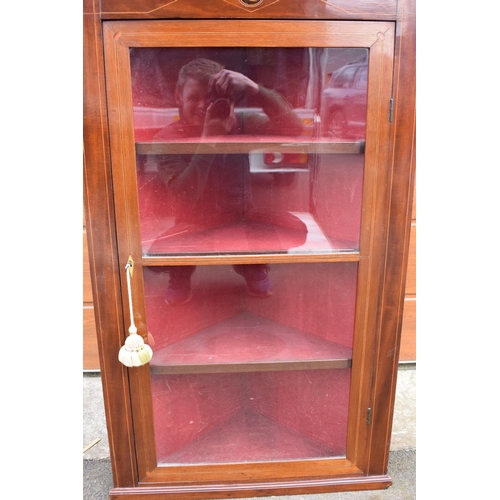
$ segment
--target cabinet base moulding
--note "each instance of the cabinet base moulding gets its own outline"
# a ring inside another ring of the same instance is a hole
[[[184,486],[173,486],[126,488],[115,488],[110,491],[110,500],[117,500],[125,497],[131,500],[163,500],[168,497],[183,500],[217,499],[224,498],[242,498],[250,496],[269,496],[303,494],[386,489],[392,485],[392,479],[387,475],[372,476],[349,478],[336,478],[321,480],[282,482],[231,484],[190,485]]]

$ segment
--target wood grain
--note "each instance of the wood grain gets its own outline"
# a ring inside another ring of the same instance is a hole
[[[359,0],[355,3],[349,0],[265,0],[254,8],[242,5],[238,0],[213,0],[209,2],[200,2],[196,0],[150,0],[146,2],[139,0],[101,0],[102,19],[127,18],[141,19],[196,18],[218,18],[222,17],[237,18],[249,18],[254,17],[278,19],[346,19],[350,20],[381,19],[394,19],[396,14],[396,0]]]
[[[387,241],[384,267],[381,271],[384,275],[382,288],[378,329],[381,333],[376,346],[376,360],[374,368],[372,416],[370,430],[370,463],[367,469],[369,474],[385,474],[387,471],[397,375],[397,365],[394,361],[399,359],[404,299],[404,291],[410,235],[415,165],[415,56],[416,52],[415,15],[415,0],[401,0],[398,4],[398,20],[396,34],[394,84],[394,111],[392,125],[392,149],[391,186]]]
[[[84,185],[86,229],[89,241],[89,255],[90,271],[95,280],[96,294],[93,298],[104,401],[108,426],[108,436],[114,484],[119,487],[131,487],[137,484],[137,470],[135,466],[135,447],[130,438],[133,432],[127,370],[119,362],[117,356],[124,339],[120,287],[118,281],[116,259],[116,244],[110,169],[106,104],[104,92],[104,64],[102,52],[101,18],[97,13],[99,2],[95,0],[87,0],[84,4],[83,28],[84,36],[83,42],[84,49],[83,80]]]

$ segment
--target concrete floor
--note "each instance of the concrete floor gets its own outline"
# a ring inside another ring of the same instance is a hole
[[[341,493],[271,497],[275,500],[410,500],[416,499],[416,372],[415,365],[400,365],[398,376],[393,427],[389,465],[389,474],[393,480],[393,485],[387,490]],[[108,491],[113,488],[103,401],[100,374],[83,373],[83,402],[84,406],[83,427],[83,445],[84,449],[97,440],[100,440],[83,453],[83,500],[109,500]]]

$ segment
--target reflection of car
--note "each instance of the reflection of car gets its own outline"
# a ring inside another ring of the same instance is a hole
[[[271,174],[274,180],[274,185],[287,186],[293,183],[296,172],[308,172],[308,153],[295,149],[288,152],[286,147],[282,146],[278,152],[277,148],[269,149],[256,149],[249,152],[250,172],[253,174]]]
[[[309,156],[303,146],[294,142],[304,140],[305,141],[310,140],[318,135],[317,127],[319,126],[318,118],[313,109],[308,109],[298,108],[294,110],[300,117],[304,127],[301,136],[293,138],[293,142],[280,143],[280,147],[269,147],[265,149],[257,149],[250,151],[249,157],[250,163],[250,172],[254,174],[272,174],[275,184],[284,186],[292,183],[296,172],[307,172],[309,165]]]
[[[336,70],[332,75],[327,88],[323,91],[322,100],[322,134],[335,139],[364,139],[365,134],[367,99],[367,74],[368,70],[367,61],[350,63]]]

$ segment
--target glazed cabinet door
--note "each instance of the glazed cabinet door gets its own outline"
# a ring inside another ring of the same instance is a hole
[[[339,477],[364,477],[371,439],[369,420],[373,354],[377,330],[377,308],[388,206],[389,120],[395,28],[392,22],[276,21],[109,21],[104,23],[106,82],[119,259],[126,291],[125,264],[133,260],[131,283],[135,325],[154,353],[149,365],[129,369],[135,443],[141,487],[161,487],[164,493],[175,495],[195,488],[199,499],[217,484],[268,488],[299,481],[325,485]],[[124,292],[124,311],[130,314],[128,298]]]

